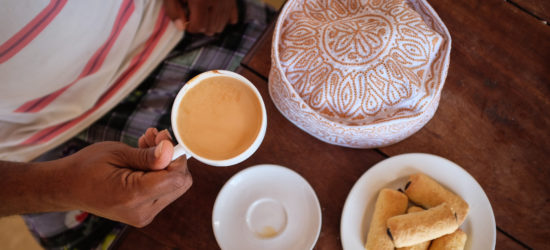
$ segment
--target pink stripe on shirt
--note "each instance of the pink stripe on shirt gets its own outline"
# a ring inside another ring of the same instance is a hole
[[[0,46],[0,63],[3,63],[12,57],[20,51],[45,29],[48,25],[57,15],[63,8],[67,2],[67,0],[51,0],[49,4],[36,16],[26,25],[12,37],[1,45]]]
[[[96,72],[102,64],[129,18],[132,14],[135,8],[133,0],[124,0],[120,8],[116,18],[110,35],[103,45],[98,49],[90,59],[78,77],[72,82],[66,86],[48,95],[27,102],[15,110],[14,112],[24,113],[31,112],[31,113],[40,111],[56,99],[70,87],[83,78]]]
[[[161,9],[155,25],[155,28],[152,34],[147,41],[142,52],[135,56],[132,60],[129,67],[125,71],[105,93],[100,98],[95,106],[80,116],[74,119],[61,124],[52,126],[36,133],[22,143],[21,145],[27,145],[47,142],[62,133],[81,122],[83,120],[97,110],[118,92],[140,68],[149,57],[158,43],[160,39],[168,27],[169,21],[168,17],[164,13],[164,9]]]

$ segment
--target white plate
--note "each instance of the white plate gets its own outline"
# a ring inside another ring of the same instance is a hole
[[[219,193],[214,205],[212,220],[215,237],[220,247],[227,250],[234,249],[244,250],[249,249],[312,249],[319,236],[321,225],[321,211],[319,202],[313,189],[305,179],[295,172],[287,168],[275,165],[258,165],[241,171],[229,179]]]
[[[365,172],[355,184],[347,197],[343,210],[341,221],[341,241],[345,250],[364,249],[369,226],[378,192],[383,188],[403,188],[410,174],[421,172],[431,177],[447,188],[463,198],[470,205],[470,211],[461,228],[468,236],[465,249],[494,249],[496,238],[496,225],[491,205],[486,195],[474,178],[458,165],[448,160],[435,155],[416,153],[412,154],[405,154],[389,158],[380,162]]]

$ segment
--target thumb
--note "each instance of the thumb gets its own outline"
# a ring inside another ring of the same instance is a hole
[[[124,161],[123,166],[136,169],[148,171],[153,170],[160,170],[166,168],[170,164],[171,160],[174,150],[173,146],[168,140],[164,140],[154,147],[148,148],[136,148],[128,147],[128,150],[125,150],[119,155],[123,158],[120,160]]]

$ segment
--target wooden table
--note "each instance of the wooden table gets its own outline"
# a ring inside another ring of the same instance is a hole
[[[450,68],[438,109],[433,119],[420,131],[404,141],[385,148],[360,150],[334,146],[321,142],[294,126],[277,111],[268,94],[267,87],[270,58],[272,26],[265,33],[243,61],[238,71],[254,83],[264,98],[268,115],[268,128],[263,144],[253,156],[241,164],[226,168],[218,168],[207,166],[195,160],[190,160],[189,165],[195,181],[193,186],[186,194],[162,211],[150,225],[141,229],[128,227],[115,244],[115,249],[218,249],[211,224],[211,215],[215,199],[223,184],[237,172],[255,164],[268,163],[283,165],[294,170],[306,178],[317,193],[322,209],[322,230],[315,249],[341,249],[339,225],[343,206],[348,193],[358,178],[374,164],[391,156],[412,152],[422,152],[440,155],[462,166],[480,183],[490,200],[497,223],[497,249],[548,249],[550,240],[550,98],[550,26],[544,23],[550,16],[550,1],[455,0],[431,0],[430,3],[446,24],[453,39]]]

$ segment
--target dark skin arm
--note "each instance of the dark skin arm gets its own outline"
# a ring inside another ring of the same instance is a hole
[[[0,216],[29,213],[58,211],[81,210],[138,227],[142,227],[150,223],[161,210],[188,190],[192,184],[192,178],[187,168],[186,157],[181,157],[171,163],[173,148],[168,131],[159,132],[155,129],[149,129],[139,140],[139,148],[133,148],[119,142],[104,142],[91,145],[70,156],[49,162],[27,163],[0,162]]]

